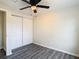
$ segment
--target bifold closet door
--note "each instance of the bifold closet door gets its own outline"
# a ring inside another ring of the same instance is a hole
[[[22,17],[15,16],[11,16],[11,18],[8,22],[9,26],[8,24],[9,28],[8,30],[9,34],[8,32],[9,36],[8,35],[10,42],[9,40],[9,44],[8,42],[10,48],[13,49],[17,48],[22,46],[22,19],[23,21]]]
[[[32,34],[33,30],[33,25],[32,27],[33,23],[32,20],[28,18],[23,18],[23,45],[26,45],[32,43],[32,35],[33,33]]]

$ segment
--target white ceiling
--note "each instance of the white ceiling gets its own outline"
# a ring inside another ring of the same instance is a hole
[[[49,10],[58,9],[63,9],[64,8],[76,6],[78,4],[78,0],[43,0],[38,4],[43,5],[49,5],[50,7],[50,9],[46,9],[38,8],[39,12],[44,12]],[[1,1],[10,6],[10,7],[15,9],[18,10],[23,7],[26,6],[28,6],[28,4],[24,2],[23,2],[20,0],[10,0],[4,1],[6,0],[0,0]],[[27,14],[32,14],[31,8],[27,8],[29,9],[26,9],[20,12]],[[28,1],[29,1],[30,0],[28,0]]]

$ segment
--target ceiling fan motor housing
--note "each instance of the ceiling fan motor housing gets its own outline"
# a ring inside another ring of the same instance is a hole
[[[37,4],[42,0],[30,0],[30,4],[33,6],[37,6],[35,5]]]

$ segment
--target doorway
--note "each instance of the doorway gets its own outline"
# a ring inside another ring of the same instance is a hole
[[[6,34],[5,36],[6,32],[6,23],[5,25],[6,21],[5,23],[6,19],[6,12],[0,11],[0,58],[1,58],[6,55]]]

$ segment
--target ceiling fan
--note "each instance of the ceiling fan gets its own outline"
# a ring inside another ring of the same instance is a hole
[[[49,7],[50,6],[38,5],[39,2],[41,2],[41,0],[31,0],[29,1],[25,0],[21,0],[29,4],[31,6],[26,6],[26,7],[19,9],[22,10],[23,10],[27,8],[31,8],[34,13],[37,13],[37,7],[41,8],[45,8],[48,9]]]

